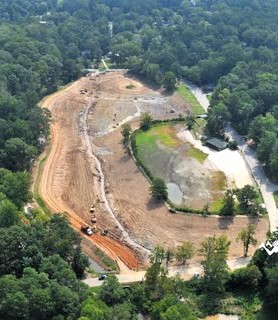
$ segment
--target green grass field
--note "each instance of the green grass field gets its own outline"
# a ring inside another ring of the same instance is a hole
[[[208,156],[209,155],[196,148],[192,145],[190,143],[188,151],[188,156],[191,158],[195,159],[200,162],[203,163],[206,159]]]
[[[51,212],[47,206],[46,205],[44,201],[41,197],[39,193],[38,186],[39,180],[41,176],[44,163],[47,157],[45,155],[43,158],[39,160],[38,169],[37,175],[34,187],[34,197],[37,203],[40,207],[43,212],[48,218],[51,216]],[[38,218],[39,220],[39,217]],[[45,220],[45,217],[44,218]]]
[[[177,147],[180,143],[176,136],[175,130],[173,126],[168,124],[157,124],[151,127],[151,129],[147,131],[140,131],[136,136],[136,143],[139,148],[138,147],[139,155],[140,158],[140,153],[142,150],[143,146],[145,151],[151,152],[157,149],[157,142],[158,142],[165,146],[169,148],[173,148]]]
[[[177,90],[178,94],[190,105],[193,113],[196,114],[203,114],[205,111],[196,98],[191,92],[185,85],[180,85]]]

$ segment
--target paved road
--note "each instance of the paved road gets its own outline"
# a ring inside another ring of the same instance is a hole
[[[267,178],[263,167],[261,163],[257,159],[255,152],[250,148],[239,134],[229,126],[226,131],[229,136],[237,142],[239,146],[239,150],[242,152],[243,156],[247,163],[257,184],[261,191],[267,211],[268,211],[270,226],[270,231],[272,232],[277,230],[278,226],[278,212],[273,195],[273,191],[278,190],[278,185],[271,182]]]
[[[183,280],[188,280],[197,274],[202,274],[203,270],[202,265],[200,263],[192,265],[187,266],[169,267],[169,276],[175,276],[179,275]],[[120,283],[125,284],[139,282],[143,280],[145,276],[146,271],[142,271],[136,272],[130,271],[130,272],[123,274],[116,275]],[[233,270],[246,266],[249,262],[251,258],[247,257],[248,258],[241,258],[229,260],[228,259],[227,263],[230,269]],[[89,278],[82,281],[91,287],[97,287],[102,285],[103,281],[98,280],[98,278]]]

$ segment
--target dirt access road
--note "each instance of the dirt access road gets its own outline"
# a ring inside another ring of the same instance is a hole
[[[203,266],[199,263],[195,263],[194,265],[176,266],[170,266],[168,269],[168,275],[171,277],[179,276],[182,280],[189,280],[195,275],[199,274],[199,275],[203,274]],[[129,273],[122,274],[116,275],[116,276],[121,284],[127,284],[139,282],[143,281],[145,277],[146,273],[145,271],[134,272],[130,271]],[[247,257],[248,258],[242,258],[230,260],[227,260],[227,263],[230,270],[235,270],[239,268],[245,267],[250,262],[251,258]],[[96,277],[94,278],[88,278],[82,281],[91,287],[99,287],[104,283]]]
[[[52,212],[67,212],[71,224],[76,230],[80,231],[80,227],[89,222],[89,209],[92,203],[96,202],[97,211],[101,214],[101,203],[94,201],[100,192],[96,187],[94,172],[84,144],[82,128],[80,126],[80,119],[88,103],[88,98],[84,95],[80,95],[80,89],[84,87],[86,80],[82,79],[62,91],[52,95],[44,100],[42,106],[49,109],[52,113],[53,119],[51,126],[51,142],[50,151],[46,159],[39,184],[39,193],[46,203]],[[122,261],[128,266],[132,268],[137,268],[137,260],[131,250],[122,244],[108,237],[104,237],[95,233],[92,237],[86,237],[103,250],[123,267]],[[107,215],[101,218],[100,228],[114,224],[110,217]],[[115,233],[117,237],[117,231]]]
[[[42,104],[52,112],[53,120],[51,127],[51,148],[43,168],[39,186],[39,193],[53,212],[68,212],[70,222],[77,231],[83,223],[90,223],[89,207],[95,202],[99,229],[108,228],[111,238],[93,235],[90,239],[120,264],[122,260],[133,269],[137,266],[137,261],[130,249],[125,246],[128,242],[126,231],[133,242],[137,244],[133,250],[141,262],[146,261],[146,250],[140,250],[140,245],[148,249],[158,244],[173,248],[186,240],[193,241],[197,250],[204,237],[226,233],[231,241],[230,258],[242,256],[242,246],[235,241],[238,232],[250,222],[257,223],[257,238],[259,243],[263,241],[268,227],[268,221],[243,217],[228,218],[204,217],[193,215],[170,214],[165,206],[152,201],[149,192],[149,184],[131,158],[124,154],[121,141],[120,125],[128,121],[134,122],[141,112],[150,111],[154,118],[163,118],[177,117],[178,113],[186,114],[189,108],[178,95],[167,96],[120,72],[112,72],[88,78],[82,78],[64,90],[49,97]],[[113,211],[111,215],[103,198],[103,190],[99,187],[104,184],[106,198]],[[98,159],[105,177],[104,182],[94,156]],[[88,150],[88,138],[92,146],[92,155]],[[87,94],[80,94],[80,89],[87,89]],[[121,230],[120,226],[124,227],[125,233]],[[131,84],[132,89],[126,88]],[[198,256],[194,260],[201,260]]]

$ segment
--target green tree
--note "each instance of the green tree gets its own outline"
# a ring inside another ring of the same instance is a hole
[[[10,200],[14,203],[15,203],[18,208],[21,208],[24,203],[28,201],[29,197],[30,179],[30,177],[28,173],[22,172],[13,173],[10,171],[6,169],[0,168],[0,192],[4,193],[7,197]]]
[[[194,247],[192,243],[188,241],[186,241],[181,244],[183,245],[178,246],[176,250],[175,256],[177,261],[179,262],[183,265],[185,265],[188,260],[192,258],[193,258],[195,252]]]
[[[0,227],[6,227],[6,228],[16,224],[19,224],[20,220],[19,217],[19,213],[15,205],[10,201],[6,199],[7,200],[4,200],[0,201]]]
[[[125,152],[129,154],[130,152],[129,144],[131,131],[132,131],[130,124],[124,124],[122,127],[123,143],[123,147],[125,151]]]
[[[152,122],[152,117],[150,113],[146,112],[147,113],[143,113],[140,118],[140,127],[145,131],[149,130],[151,126]]]
[[[241,207],[245,209],[249,209],[248,208],[258,196],[256,191],[254,187],[250,185],[245,185],[243,188],[237,191],[237,197]]]
[[[247,257],[249,248],[250,244],[251,245],[255,246],[257,243],[257,239],[255,238],[255,234],[256,226],[253,224],[249,224],[247,227],[242,229],[238,235],[236,240],[238,241],[236,242],[242,242],[244,251],[244,257]]]
[[[7,140],[5,144],[2,152],[0,155],[0,163],[2,162],[5,167],[12,170],[17,171],[23,171],[30,168],[31,161],[35,159],[37,152],[36,147],[29,145],[19,138],[12,138]]]
[[[189,308],[186,304],[181,303],[177,303],[177,304],[171,306],[165,311],[167,312],[162,313],[161,318],[163,320],[185,320],[183,319],[190,320],[197,320],[197,318]]]
[[[167,200],[168,196],[167,187],[163,179],[159,178],[154,178],[154,179],[150,188],[150,191],[153,197],[159,200]]]
[[[110,314],[108,306],[100,300],[98,300],[92,297],[89,297],[84,303],[82,307],[81,313],[82,317],[83,317],[90,320],[104,320],[108,318],[106,317]]]
[[[169,248],[165,250],[165,258],[166,268],[168,268],[169,264],[173,261],[174,253],[175,252],[171,249]]]
[[[157,246],[152,250],[150,258],[150,261],[153,265],[153,263],[160,263],[160,264],[164,261],[165,257],[165,252],[164,248],[158,245],[159,246]]]
[[[239,289],[246,290],[247,287],[249,289],[247,290],[252,290],[256,291],[262,278],[262,274],[258,268],[258,267],[254,265],[251,265],[244,268],[241,268],[237,269],[231,273],[231,278],[229,281],[229,286],[236,290]]]
[[[171,92],[175,89],[176,83],[176,78],[175,74],[171,71],[167,71],[169,72],[166,72],[165,77],[164,75],[163,85],[166,89],[166,90]]]
[[[13,293],[6,296],[7,297],[2,300],[0,314],[4,315],[3,319],[5,318],[10,320],[25,319],[27,320],[31,318],[29,317],[28,304],[28,300],[27,298],[22,291],[18,291],[18,292]]]
[[[214,134],[218,136],[223,136],[225,128],[227,124],[231,117],[231,115],[227,107],[227,106],[222,103],[219,103],[208,109],[207,125],[206,127],[210,133]]]
[[[225,194],[225,196],[223,200],[221,209],[220,210],[220,215],[230,216],[234,215],[236,210],[235,209],[235,204],[234,195],[232,190],[227,190]]]
[[[259,142],[265,131],[274,132],[277,124],[277,121],[273,115],[269,113],[268,112],[265,116],[261,115],[258,116],[254,118],[250,124],[249,131],[249,137],[253,139],[255,142]]]
[[[209,237],[202,242],[200,252],[204,257],[204,261],[202,262],[204,269],[204,284],[207,291],[218,293],[223,292],[225,288],[224,286],[226,281],[228,277],[228,267],[226,261],[230,244],[226,235],[222,235],[218,237]]]
[[[189,131],[190,130],[195,126],[193,125],[197,124],[195,123],[195,119],[194,115],[190,115],[186,117],[185,120],[186,125]]]
[[[121,303],[125,302],[124,301],[125,296],[125,292],[124,290],[120,284],[116,276],[114,275],[109,275],[102,286],[101,289],[99,296],[103,302],[104,301],[109,306]]]
[[[277,306],[278,304],[278,299],[277,301],[278,293],[278,265],[273,266],[275,267],[270,268],[266,268],[265,273],[266,271],[267,284],[266,289],[268,297],[268,303],[272,305]]]
[[[256,152],[257,154],[258,159],[261,161],[269,163],[269,159],[274,146],[277,142],[278,144],[278,140],[276,132],[272,132],[266,131],[264,132],[263,132],[262,136],[258,144]]]

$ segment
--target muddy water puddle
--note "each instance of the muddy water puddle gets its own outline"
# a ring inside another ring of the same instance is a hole
[[[178,185],[174,183],[170,182],[166,184],[168,193],[168,197],[170,201],[177,205],[181,205],[183,201],[183,194]]]

